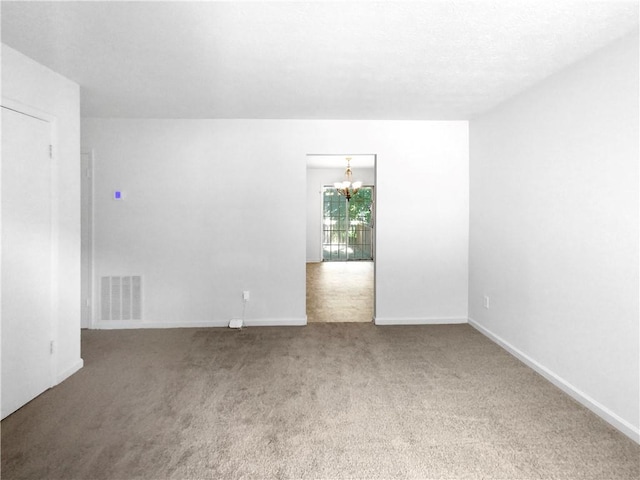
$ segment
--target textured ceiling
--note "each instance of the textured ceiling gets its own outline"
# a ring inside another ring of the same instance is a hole
[[[2,42],[82,85],[82,113],[86,116],[179,118],[400,119],[469,119],[630,31],[638,26],[638,2],[582,1],[452,1],[415,2],[2,2]]]

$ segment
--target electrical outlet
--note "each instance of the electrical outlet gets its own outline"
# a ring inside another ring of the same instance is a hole
[[[243,301],[249,301],[250,299],[250,291],[246,290],[244,291],[243,292]]]
[[[489,296],[485,295],[483,298],[483,305],[485,309],[489,309]]]

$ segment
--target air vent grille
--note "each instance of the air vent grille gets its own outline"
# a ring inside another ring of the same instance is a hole
[[[107,276],[101,278],[101,320],[141,320],[141,276]]]

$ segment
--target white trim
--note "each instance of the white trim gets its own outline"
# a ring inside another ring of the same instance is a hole
[[[51,116],[49,120],[51,127],[51,138],[50,143],[52,151],[50,160],[51,170],[51,176],[50,180],[51,190],[51,247],[52,251],[51,268],[51,279],[52,285],[51,296],[51,310],[52,314],[51,325],[51,339],[54,343],[52,355],[52,365],[51,380],[53,386],[57,376],[60,344],[59,339],[59,319],[60,297],[59,275],[60,257],[60,217],[59,213],[60,199],[59,191],[60,185],[59,153],[58,142],[57,121],[55,117]]]
[[[222,320],[208,321],[167,322],[158,322],[141,320],[95,320],[91,328],[94,329],[108,330],[117,329],[151,329],[174,328],[198,328],[221,327],[228,327],[229,321]]]
[[[90,303],[89,312],[89,321],[87,327],[82,326],[82,318],[81,321],[81,328],[92,328],[96,317],[96,299],[95,264],[95,230],[94,223],[95,211],[94,192],[95,188],[94,177],[94,148],[80,153],[81,157],[86,154],[88,158],[87,166],[90,171],[90,175],[88,182],[90,185],[90,210],[89,214],[90,218],[90,224],[89,228],[90,232],[89,255],[89,288],[88,295]],[[86,182],[86,172],[81,172],[82,182]],[[81,299],[82,304],[87,301],[85,297]],[[81,182],[81,190],[84,187]]]
[[[98,284],[96,275],[95,244],[95,183],[96,173],[95,150],[91,147],[89,160],[91,171],[91,293],[91,315],[89,328],[93,328],[95,322],[98,314],[97,305],[98,307]],[[141,303],[143,300],[141,297]]]
[[[320,184],[318,194],[320,198],[318,204],[320,222],[318,226],[318,243],[317,262],[322,262],[324,257],[323,241],[324,235],[324,187],[322,183]],[[307,176],[310,169],[307,166]]]
[[[82,357],[74,365],[69,368],[58,374],[56,380],[56,385],[62,382],[78,371],[83,368],[84,364]]]
[[[3,96],[0,100],[1,102],[1,106],[6,108],[50,123],[54,123],[57,119],[57,117],[49,113],[32,106]],[[56,152],[54,144],[54,157]]]
[[[390,317],[375,317],[374,320],[375,325],[428,325],[451,324],[463,324],[467,323],[467,318],[460,317],[438,318],[423,318],[400,317],[396,318]]]
[[[166,322],[130,320],[99,320],[94,322],[92,328],[105,330],[116,329],[151,329],[174,328],[199,328],[228,327],[230,319],[224,320],[193,321],[177,322]],[[243,323],[245,327],[276,326],[304,326],[308,324],[306,316],[302,318],[279,318],[249,319],[245,319]]]
[[[469,318],[468,323],[481,333],[513,355],[577,401],[637,443],[640,443],[640,429],[619,416],[606,407],[595,400],[549,369],[515,347],[508,342],[481,325],[473,319]]]

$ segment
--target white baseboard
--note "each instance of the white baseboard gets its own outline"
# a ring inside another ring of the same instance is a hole
[[[477,322],[469,318],[468,323],[477,330],[503,348],[580,403],[637,443],[640,443],[640,429],[617,415],[606,407],[575,387],[564,379],[512,345]]]
[[[467,318],[458,317],[446,318],[421,318],[399,317],[395,318],[391,317],[375,317],[374,320],[375,325],[427,325],[450,324],[467,324]]]
[[[228,327],[231,319],[226,320],[196,321],[174,322],[162,322],[131,320],[125,320],[119,321],[111,320],[94,322],[92,329],[151,329],[174,328],[199,328]],[[303,326],[307,324],[306,316],[301,318],[245,319],[243,323],[244,327],[255,326]]]
[[[82,357],[76,363],[62,372],[58,373],[56,377],[56,385],[62,382],[82,368],[84,364]]]
[[[175,328],[196,328],[219,327],[227,327],[230,321],[197,321],[175,322],[159,322],[151,321],[129,320],[107,320],[94,322],[92,329],[103,329],[107,330],[112,329],[152,329]]]

